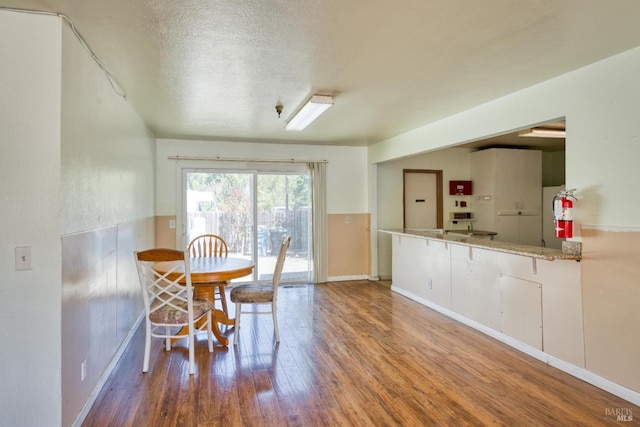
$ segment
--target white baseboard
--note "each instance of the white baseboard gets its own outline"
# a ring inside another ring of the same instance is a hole
[[[366,280],[370,277],[367,275],[354,275],[352,276],[338,276],[328,277],[328,281],[351,281],[362,280]]]
[[[563,360],[553,356],[475,321],[405,290],[397,287],[392,284],[391,290],[426,306],[436,311],[477,330],[522,352],[560,370],[632,403],[636,405],[640,405],[640,393],[625,387],[612,381],[597,375],[583,368],[571,364]]]
[[[134,325],[125,338],[98,381],[92,392],[89,396],[82,409],[72,424],[73,427],[80,427],[84,421],[94,403],[119,360],[123,354],[140,324],[144,318],[145,314],[143,312],[134,324]]]

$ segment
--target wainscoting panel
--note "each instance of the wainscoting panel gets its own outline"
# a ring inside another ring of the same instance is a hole
[[[112,226],[69,235],[62,237],[62,367],[63,425],[69,425],[83,407],[143,309],[133,255],[134,250],[154,247],[155,218],[146,218]]]
[[[157,243],[158,247],[174,249],[178,249],[176,245],[176,231],[175,227],[176,215],[170,215],[168,216],[156,216],[156,235]],[[170,222],[173,221],[174,228],[170,228]]]
[[[347,280],[355,278],[367,278],[370,274],[370,214],[329,214],[328,219],[328,275],[331,280]]]
[[[640,393],[640,231],[619,231],[599,230],[582,228],[582,280],[584,315],[585,355],[586,369]]]

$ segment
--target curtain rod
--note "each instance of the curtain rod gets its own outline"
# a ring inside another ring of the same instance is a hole
[[[186,160],[209,161],[217,161],[240,162],[270,163],[328,163],[328,160],[308,160],[286,159],[253,159],[233,158],[213,157],[209,157],[175,156],[169,156],[168,159],[171,160]]]

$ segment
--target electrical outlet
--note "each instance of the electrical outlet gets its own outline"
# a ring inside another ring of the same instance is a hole
[[[432,279],[428,278],[430,279],[427,279],[427,289],[432,289]]]
[[[169,228],[171,229],[175,229],[176,225],[176,221],[174,220],[169,220]]]
[[[87,373],[87,361],[85,358],[81,364],[81,381],[84,381],[86,377]]]

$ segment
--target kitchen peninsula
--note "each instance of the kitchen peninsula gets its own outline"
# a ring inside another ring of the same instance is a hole
[[[442,230],[400,230],[379,230],[392,235],[392,290],[410,298],[506,343],[511,346],[566,371],[575,371],[575,367],[584,369],[585,365],[580,276],[579,255],[565,253],[561,250],[502,242],[447,233]]]

